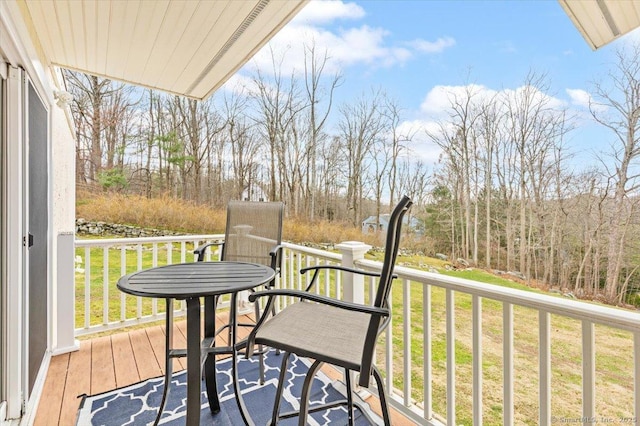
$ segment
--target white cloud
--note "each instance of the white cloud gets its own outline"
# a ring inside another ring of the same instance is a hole
[[[530,86],[522,86],[515,89],[506,89],[501,92],[502,96],[506,96],[512,99],[520,99],[523,97],[532,97],[531,102],[543,104],[548,108],[558,109],[562,109],[567,106],[566,102],[561,99],[551,96],[539,90],[538,88]]]
[[[408,43],[412,46],[417,50],[421,52],[430,53],[440,53],[449,47],[453,47],[456,43],[455,39],[451,37],[442,37],[433,42],[421,39],[417,39]]]
[[[228,79],[220,89],[220,90],[236,94],[246,94],[253,86],[251,78],[246,76],[239,73],[235,73]]]
[[[560,109],[566,108],[567,102],[555,97],[547,95],[536,88],[522,86],[514,89],[505,89],[498,91],[482,85],[472,84],[464,86],[435,86],[426,94],[418,112],[419,116],[416,120],[404,123],[400,126],[414,126],[409,128],[419,128],[423,130],[416,133],[416,140],[411,144],[416,154],[427,161],[435,163],[438,159],[441,152],[440,148],[429,139],[428,134],[437,137],[444,131],[451,130],[448,118],[452,103],[457,99],[461,101],[471,94],[478,103],[495,97],[504,98],[520,98],[526,89],[529,96],[533,96],[533,102],[544,102],[549,108]],[[567,92],[572,99],[572,104],[584,106],[590,95],[585,91],[568,89]]]
[[[360,63],[384,67],[405,63],[413,56],[413,52],[405,47],[385,45],[385,39],[389,34],[385,29],[363,26],[346,29],[336,32],[332,32],[322,28],[309,26],[288,26],[284,28],[273,38],[271,42],[255,55],[249,66],[264,72],[272,72],[271,49],[275,53],[278,61],[283,60],[280,68],[283,74],[290,74],[293,70],[300,71],[304,68],[304,56],[305,44],[309,46],[315,43],[316,52],[322,55],[326,52],[329,59],[324,72],[336,72],[342,68]]]
[[[472,84],[465,86],[434,86],[425,97],[420,107],[421,111],[428,116],[435,117],[440,117],[450,109],[452,102],[456,99],[462,99],[471,94],[479,101],[492,98],[497,94],[497,92],[484,86]]]
[[[438,53],[456,44],[452,37],[444,37],[431,41],[420,39],[390,43],[391,33],[383,27],[372,27],[365,24],[335,25],[336,20],[359,20],[365,16],[365,10],[357,4],[340,1],[312,1],[262,49],[257,53],[249,64],[249,68],[258,69],[266,73],[272,72],[271,50],[283,61],[278,67],[285,76],[295,70],[301,71],[304,66],[304,45],[315,44],[316,52],[323,54],[326,50],[329,60],[325,67],[325,73],[337,71],[345,67],[361,64],[377,67],[386,67],[406,63],[418,54],[429,54]]]
[[[409,151],[409,156],[415,159],[423,161],[426,164],[433,166],[438,162],[442,150],[428,137],[428,133],[436,132],[439,126],[433,121],[422,120],[418,119],[405,121],[399,124],[397,129],[400,134],[409,134],[413,135],[412,139],[407,145]]]
[[[591,100],[591,95],[584,90],[580,89],[566,89],[566,92],[569,96],[571,100],[571,104],[585,108],[588,108]]]
[[[346,3],[342,1],[321,1],[315,0],[310,2],[296,15],[292,21],[294,25],[302,24],[302,25],[325,24],[338,19],[359,19],[365,17],[365,12],[362,7],[354,3]]]
[[[595,101],[590,93],[582,89],[566,89],[566,93],[569,95],[571,104],[585,111],[591,110],[600,113],[605,113],[608,109],[607,105],[602,104]],[[585,112],[585,117],[590,117],[590,114]]]

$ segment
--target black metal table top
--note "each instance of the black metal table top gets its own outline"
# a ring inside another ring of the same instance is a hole
[[[275,274],[273,269],[267,266],[251,263],[221,261],[223,262],[199,262],[175,264],[152,268],[132,273],[121,277],[117,283],[117,288],[126,293],[138,296],[162,298],[185,299],[195,297],[212,296],[236,292],[253,288],[272,280]]]

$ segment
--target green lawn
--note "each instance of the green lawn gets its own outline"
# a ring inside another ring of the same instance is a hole
[[[108,293],[109,305],[108,320],[104,321],[103,307],[104,277],[104,248],[91,248],[89,252],[90,264],[90,301],[89,308],[90,326],[98,325],[104,322],[119,320],[121,316],[122,298],[123,293],[118,290],[116,286],[117,281],[123,274],[121,267],[121,249],[108,249]],[[75,285],[76,297],[76,328],[84,327],[85,321],[84,313],[86,280],[86,274],[76,271]],[[173,246],[171,262],[166,261],[168,257],[166,245],[158,245],[156,265],[162,265],[181,262],[180,248],[179,244]],[[136,247],[132,246],[125,251],[126,267],[123,273],[128,274],[138,270],[138,251]],[[125,310],[126,318],[135,318],[138,309],[137,298],[129,295],[125,295]],[[141,253],[141,263],[143,269],[153,266],[153,253],[151,244],[144,244]],[[153,299],[143,298],[141,303],[142,309],[142,316],[152,314]],[[75,267],[85,269],[86,255],[86,248],[77,248],[76,253],[83,261]],[[193,261],[193,243],[187,243],[187,261]],[[164,312],[165,308],[163,301],[158,301],[157,306],[157,312]]]

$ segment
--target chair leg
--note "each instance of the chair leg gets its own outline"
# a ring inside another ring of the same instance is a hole
[[[383,382],[381,375],[377,367],[373,366],[372,374],[376,382],[376,385],[378,389],[379,398],[381,406],[381,410],[383,414],[383,418],[385,426],[389,426],[391,425],[388,405],[387,401],[386,394]]]
[[[271,315],[274,316],[276,315],[276,303],[273,303],[271,309]],[[280,349],[276,349],[276,354],[279,355],[280,355]]]
[[[322,364],[321,361],[316,360],[311,366],[305,378],[300,399],[299,426],[306,426],[307,414],[309,410],[309,395],[312,383],[316,373]]]
[[[165,299],[166,303],[166,320],[165,327],[166,325],[165,336],[165,364],[164,387],[161,401],[156,418],[154,422],[154,426],[158,425],[168,398],[172,373],[172,358],[170,355],[170,351],[172,350],[173,342],[173,299]]]
[[[284,381],[287,369],[288,363],[289,358],[291,354],[288,351],[283,357],[281,364],[280,371],[273,410],[272,414],[271,425],[274,426],[277,424],[279,413],[280,405],[282,394],[284,387]]]
[[[347,399],[348,423],[349,426],[354,426],[354,411],[352,383],[351,377],[351,373],[349,369],[345,369],[345,376]]]
[[[264,352],[264,348],[262,344],[258,345],[259,363],[260,385],[264,385],[265,381],[265,375]],[[260,311],[259,302],[256,300],[254,303],[254,309],[256,321],[260,318]]]
[[[205,380],[207,397],[211,413],[216,415],[220,410],[220,404],[217,389],[216,364],[216,355],[212,353],[208,353],[205,359],[204,368],[202,372]],[[213,338],[211,345],[215,347],[216,318],[215,318],[218,299],[218,296],[205,298],[205,329],[204,338]]]

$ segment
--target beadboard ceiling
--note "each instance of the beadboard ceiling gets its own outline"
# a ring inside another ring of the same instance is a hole
[[[26,8],[46,58],[54,65],[198,99],[207,98],[244,64],[290,20],[305,5],[306,0],[61,0],[52,1],[25,0]]]

